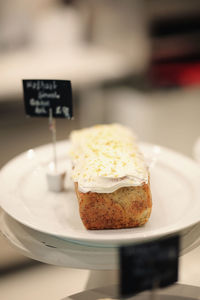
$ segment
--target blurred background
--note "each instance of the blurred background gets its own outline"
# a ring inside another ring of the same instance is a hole
[[[196,0],[70,0],[40,0],[30,1],[24,0],[6,1],[0,0],[0,150],[0,167],[16,155],[30,148],[50,142],[51,138],[48,128],[47,119],[27,118],[24,114],[21,79],[67,79],[72,81],[74,108],[74,121],[57,120],[57,132],[58,140],[67,139],[72,129],[88,126],[98,123],[120,122],[133,128],[142,141],[163,145],[192,157],[194,144],[200,133],[200,1]],[[87,276],[87,272],[61,269],[40,264],[23,257],[9,246],[5,239],[0,238],[0,290],[4,292],[4,299],[12,299],[11,286],[21,293],[19,299],[25,299],[24,280],[30,280],[25,287],[35,289],[31,284],[35,280],[37,285],[44,283],[47,291],[48,282],[54,281],[57,285],[57,290],[65,292],[64,296],[69,292],[79,291],[64,284],[66,276]],[[184,268],[181,277],[191,284],[200,284],[196,275],[196,264],[192,265],[200,255],[198,248],[183,260]],[[193,272],[193,278],[187,272],[189,265]],[[84,284],[84,278],[77,288],[81,289]]]

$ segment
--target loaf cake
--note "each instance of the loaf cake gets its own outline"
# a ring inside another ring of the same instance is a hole
[[[152,204],[150,186],[150,179],[149,172],[144,160],[143,156],[139,150],[136,138],[130,129],[119,124],[112,124],[108,125],[98,125],[88,128],[73,131],[70,136],[71,144],[71,155],[73,166],[73,178],[75,185],[75,189],[79,204],[79,210],[82,221],[86,229],[114,229],[134,227],[144,225],[149,219],[151,212]]]

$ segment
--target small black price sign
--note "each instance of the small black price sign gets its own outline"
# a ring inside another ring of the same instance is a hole
[[[164,287],[172,284],[178,280],[178,266],[179,244],[179,236],[174,236],[163,239],[136,245],[123,246],[119,248],[120,260],[120,297],[128,297],[137,293],[147,290],[151,290],[157,287]]]
[[[71,82],[67,80],[32,80],[23,80],[24,101],[26,114],[30,116],[37,117],[49,117],[49,110],[52,109],[52,117],[57,118],[63,118],[72,119],[73,115],[72,104],[72,95]]]

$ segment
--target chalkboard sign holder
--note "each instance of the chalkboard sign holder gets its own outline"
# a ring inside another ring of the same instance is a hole
[[[45,117],[49,119],[49,128],[52,134],[53,160],[50,164],[50,168],[47,173],[47,181],[49,189],[56,192],[63,190],[64,182],[65,172],[59,172],[58,168],[56,148],[56,118],[65,118],[69,120],[73,120],[72,94],[71,83],[69,80],[57,80],[35,79],[28,79],[26,80],[22,80],[23,84],[24,100],[24,104],[26,115],[32,117]]]
[[[52,139],[53,153],[54,169],[55,173],[57,173],[57,160],[56,143],[56,121],[53,117],[52,109],[50,107],[49,112],[49,128],[52,134]]]

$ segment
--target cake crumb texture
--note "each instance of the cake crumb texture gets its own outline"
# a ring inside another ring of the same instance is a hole
[[[91,192],[85,193],[79,192],[77,183],[75,183],[75,188],[76,192],[79,202],[79,208],[80,216],[84,225],[88,229],[114,229],[136,227],[144,225],[148,220],[151,214],[152,204],[150,188],[149,183],[141,186],[131,187],[123,187],[117,190],[112,193],[95,193]]]

